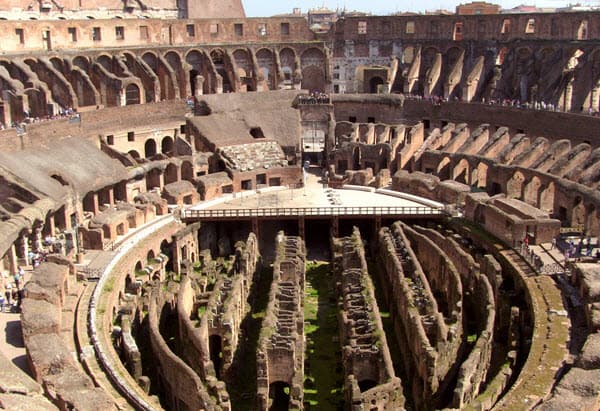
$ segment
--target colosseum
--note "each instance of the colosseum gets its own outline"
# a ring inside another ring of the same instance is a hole
[[[400,14],[381,16],[345,12],[319,30],[298,12],[266,18],[247,18],[241,1],[105,0],[0,1],[0,61],[0,266],[2,291],[0,319],[5,335],[0,345],[0,410],[221,410],[225,411],[276,410],[588,410],[600,410],[600,140],[593,136],[600,131],[600,11],[472,14]]]

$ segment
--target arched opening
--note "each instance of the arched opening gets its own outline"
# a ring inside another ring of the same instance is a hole
[[[539,203],[539,208],[544,211],[551,213],[553,213],[554,209],[554,185],[551,181],[548,186],[540,190]]]
[[[363,392],[368,391],[368,390],[377,386],[377,383],[374,381],[369,379],[365,379],[358,382],[359,388],[361,392]]]
[[[125,290],[124,288],[125,293],[128,293],[131,288],[133,282],[131,276],[128,274],[125,279]]]
[[[159,169],[151,169],[153,170],[149,170],[146,174],[146,190],[150,190],[154,188],[160,188],[161,186],[161,173]]]
[[[222,351],[222,341],[221,336],[217,335],[211,335],[209,338],[209,348],[210,358],[213,363],[215,371],[216,378],[221,380],[221,372],[223,352]]]
[[[453,175],[452,179],[457,182],[465,184],[469,184],[467,180],[469,176],[469,165],[467,160],[466,159],[462,159],[454,169],[453,171]]]
[[[541,186],[541,182],[537,176],[534,176],[529,183],[525,185],[523,196],[523,201],[533,206],[538,207],[538,193]]]
[[[211,51],[210,56],[213,63],[217,72],[222,78],[223,92],[229,92],[233,91],[229,75],[225,63],[225,56],[222,50],[217,49]]]
[[[133,274],[136,275],[140,275],[142,272],[142,268],[144,268],[141,261],[139,261],[135,263],[135,266],[133,270]]]
[[[129,84],[126,88],[125,92],[126,96],[126,105],[128,105],[139,104],[141,100],[140,97],[140,90],[138,86],[134,84]]]
[[[173,183],[178,181],[177,168],[176,164],[171,163],[167,165],[167,166],[164,173],[164,180],[165,184],[168,184]]]
[[[144,148],[145,158],[150,158],[156,155],[157,151],[157,149],[156,142],[152,139],[150,139],[145,142]]]
[[[169,136],[165,136],[162,141],[161,144],[161,152],[164,154],[172,154],[174,145],[173,139]]]
[[[155,254],[153,250],[151,249],[150,249],[147,254],[147,261],[150,263],[155,258]]]
[[[192,164],[188,161],[184,161],[181,166],[181,176],[182,180],[193,181],[194,179],[194,172]]]
[[[168,240],[163,240],[161,243],[160,247],[161,253],[167,257],[167,261],[165,265],[165,268],[167,272],[172,272],[173,270],[173,257],[172,248],[173,244],[168,242],[166,241]]]
[[[127,152],[131,157],[137,160],[141,158],[140,157],[139,153],[135,150],[131,150]]]
[[[285,411],[289,410],[290,392],[290,386],[286,383],[281,381],[277,381],[269,384],[270,411]]]
[[[380,92],[379,87],[379,86],[384,84],[384,80],[380,77],[379,76],[375,76],[370,79],[369,85],[370,93],[371,93],[375,94]]]
[[[509,198],[522,199],[523,184],[525,179],[522,173],[517,171],[507,183],[506,196]]]
[[[197,70],[193,69],[189,71],[190,81],[191,93],[194,97],[196,94],[196,89],[197,91],[196,84],[196,79],[200,74]]]

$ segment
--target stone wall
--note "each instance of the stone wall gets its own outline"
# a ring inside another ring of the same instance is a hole
[[[71,409],[102,410],[118,410],[115,401],[105,392],[94,384],[92,380],[74,359],[75,347],[69,346],[65,337],[73,333],[74,305],[81,290],[80,286],[73,277],[74,271],[69,262],[63,259],[54,259],[37,267],[30,282],[25,285],[25,295],[22,304],[21,322],[29,367],[38,383],[42,385],[46,394],[58,408],[65,411]]]
[[[404,364],[408,377],[412,382],[413,399],[419,408],[431,403],[441,387],[447,372],[455,359],[461,340],[449,336],[463,331],[452,328],[452,333],[449,333],[449,328],[445,323],[427,279],[405,233],[402,225],[395,223],[392,229],[384,228],[379,232],[379,254],[381,267],[382,283],[390,286],[384,296],[388,303],[399,346],[403,351],[410,352],[410,356],[404,356]]]
[[[258,410],[265,410],[269,408],[269,392],[273,383],[285,383],[289,389],[289,410],[303,410],[304,364],[304,319],[303,307],[305,264],[306,252],[303,240],[299,237],[286,236],[283,232],[279,232],[275,241],[276,257],[273,266],[273,280],[269,295],[269,301],[259,337],[257,353],[257,386]]]
[[[401,382],[395,374],[375,295],[374,287],[369,276],[362,239],[359,231],[355,226],[352,236],[333,240],[334,268],[338,277],[340,339],[342,344],[342,362],[345,374],[345,394],[347,407],[353,411],[368,410],[404,409],[404,401]]]
[[[215,398],[210,395],[207,387],[193,369],[191,368],[170,349],[159,330],[160,314],[159,310],[162,310],[164,305],[170,305],[174,302],[166,300],[168,293],[161,293],[160,288],[155,288],[150,298],[148,314],[149,322],[148,322],[150,341],[154,358],[159,363],[161,384],[169,395],[172,407],[180,407],[182,403],[189,409],[202,409],[211,408],[217,410],[229,410],[230,408],[228,396]]]

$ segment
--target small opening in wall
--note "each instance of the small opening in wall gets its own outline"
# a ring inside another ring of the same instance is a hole
[[[264,134],[261,128],[259,127],[253,127],[255,128],[251,128],[250,133],[252,136],[252,137],[256,139],[265,138]]]

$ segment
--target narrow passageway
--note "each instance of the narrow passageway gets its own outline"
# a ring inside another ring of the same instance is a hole
[[[305,365],[304,400],[308,410],[342,410],[344,405],[343,384],[343,370],[341,362],[341,350],[339,342],[339,331],[337,313],[337,300],[335,294],[335,284],[331,270],[331,264],[327,261],[308,261],[306,269],[305,300],[304,315],[306,342]],[[314,255],[314,251],[309,248],[309,255]],[[320,248],[319,253],[323,253]]]

